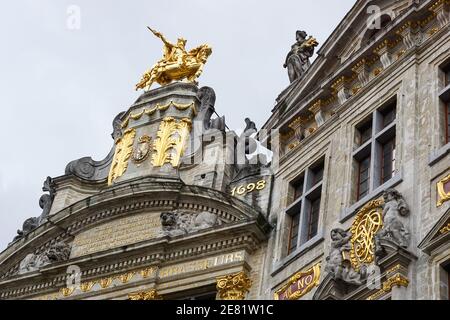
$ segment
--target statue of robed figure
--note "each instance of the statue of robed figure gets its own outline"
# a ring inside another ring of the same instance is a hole
[[[283,67],[288,69],[288,75],[291,83],[298,79],[302,77],[306,71],[310,66],[309,58],[313,56],[315,48],[319,44],[316,39],[311,36],[307,38],[307,33],[304,31],[296,31],[296,43],[292,45],[291,50],[287,55],[285,63]]]

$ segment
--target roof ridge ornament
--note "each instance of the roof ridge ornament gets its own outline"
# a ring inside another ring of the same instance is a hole
[[[212,48],[207,44],[203,44],[187,52],[185,46],[187,41],[183,38],[178,38],[176,45],[170,42],[159,32],[148,27],[147,27],[152,33],[162,41],[164,45],[163,50],[163,57],[150,69],[144,73],[139,83],[136,84],[136,90],[143,89],[147,92],[155,81],[162,86],[168,85],[173,81],[179,81],[186,78],[188,82],[195,83],[197,78],[201,75],[205,63],[212,52]]]

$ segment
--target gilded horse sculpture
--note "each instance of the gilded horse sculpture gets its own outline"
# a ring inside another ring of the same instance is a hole
[[[176,44],[172,44],[160,33],[148,27],[149,30],[157,37],[161,39],[164,44],[163,53],[163,58],[158,61],[151,69],[146,71],[137,85],[136,83],[136,90],[141,89],[148,91],[153,83],[156,82],[161,85],[166,85],[174,81],[178,81],[186,78],[188,82],[194,82],[201,75],[204,65],[211,54],[212,50],[210,46],[206,44],[203,44],[187,52],[185,46],[187,41],[183,38],[179,38]]]

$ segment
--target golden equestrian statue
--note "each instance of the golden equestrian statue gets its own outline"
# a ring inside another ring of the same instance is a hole
[[[141,89],[148,91],[153,83],[156,82],[163,86],[175,81],[181,80],[185,78],[190,82],[194,82],[201,74],[203,70],[203,67],[212,52],[212,48],[206,44],[201,45],[187,52],[185,46],[187,41],[183,38],[179,38],[176,44],[170,43],[161,33],[151,29],[150,27],[147,27],[154,35],[162,40],[164,44],[163,53],[163,58],[156,63],[151,69],[146,71],[137,85],[136,83],[136,90]]]

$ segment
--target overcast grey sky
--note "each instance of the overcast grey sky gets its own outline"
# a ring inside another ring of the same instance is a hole
[[[287,72],[282,66],[286,55],[295,39],[295,30],[302,29],[315,36],[322,44],[353,5],[355,0],[276,1],[212,0],[138,0],[122,1],[100,0],[12,0],[2,2],[0,13],[0,104],[2,119],[0,127],[1,136],[0,167],[0,252],[10,242],[26,218],[40,215],[41,211],[38,204],[43,181],[48,176],[62,176],[67,162],[88,155],[97,160],[103,159],[112,146],[111,123],[115,115],[129,107],[139,97],[133,88],[143,72],[161,57],[162,45],[145,27],[150,25],[174,42],[178,36],[186,37],[188,48],[208,42],[214,49],[199,80],[200,84],[213,87],[217,95],[216,111],[225,116],[229,127],[238,129],[243,126],[243,118],[250,117],[260,127],[270,115],[276,97],[288,84]],[[81,30],[71,30],[67,26],[67,9],[71,4],[81,8]]]

